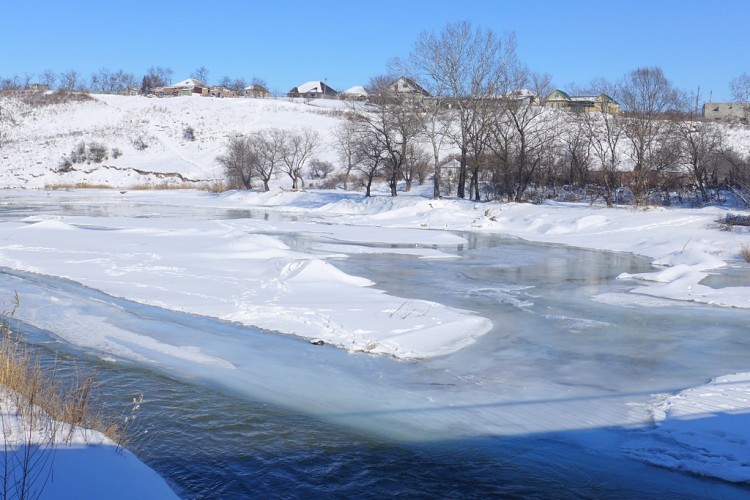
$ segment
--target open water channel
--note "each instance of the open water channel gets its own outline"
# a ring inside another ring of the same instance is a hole
[[[65,360],[71,371],[96,369],[104,397],[116,407],[143,393],[144,399],[130,449],[159,473],[185,498],[441,497],[446,498],[527,497],[564,498],[750,498],[750,488],[648,465],[629,458],[624,449],[650,426],[648,404],[656,394],[671,393],[707,382],[712,377],[749,369],[748,311],[622,299],[635,284],[614,279],[621,273],[649,271],[649,261],[634,256],[534,244],[497,236],[465,234],[467,244],[439,249],[457,258],[432,260],[396,254],[355,252],[334,264],[345,272],[374,280],[377,287],[401,297],[427,299],[475,312],[492,320],[495,328],[474,344],[450,356],[422,361],[399,361],[388,357],[349,353],[329,346],[316,346],[298,338],[146,306],[105,295],[70,281],[0,269],[0,287],[16,290],[21,296],[52,295],[69,298],[80,310],[141,333],[156,330],[228,343],[239,348],[256,375],[249,380],[195,374],[187,367],[158,367],[125,360],[109,361],[98,352],[62,342],[53,332],[23,325],[30,344],[49,359]],[[2,220],[43,212],[61,214],[212,218],[269,217],[262,213],[194,208],[191,212],[156,206],[16,206],[0,212]],[[297,250],[324,254],[329,243],[320,234],[273,233]]]

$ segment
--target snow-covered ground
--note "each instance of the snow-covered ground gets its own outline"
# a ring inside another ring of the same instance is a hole
[[[71,430],[68,426],[59,427],[56,431],[51,431],[51,425],[41,424],[29,429],[28,422],[20,417],[14,404],[6,396],[0,404],[0,418],[3,436],[3,455],[0,459],[4,473],[2,479],[9,498],[88,499],[161,499],[178,498],[164,480],[127,450],[121,448],[99,432],[79,428]],[[29,464],[26,468],[28,473],[24,475],[24,462]],[[27,483],[21,482],[25,475]]]
[[[19,126],[4,128],[0,186],[38,188],[54,184],[84,182],[117,186],[119,190],[81,191],[6,190],[0,193],[1,209],[41,203],[143,204],[189,214],[191,207],[257,209],[300,218],[193,220],[186,218],[109,217],[33,215],[0,223],[0,266],[70,279],[111,295],[159,307],[214,317],[325,342],[347,350],[420,360],[455,353],[491,329],[491,322],[475,313],[432,302],[384,294],[373,282],[338,271],[336,261],[349,253],[374,251],[370,243],[399,244],[390,251],[408,253],[426,259],[455,258],[440,247],[464,243],[452,230],[506,234],[533,241],[638,254],[652,258],[658,272],[620,275],[619,279],[634,283],[631,293],[596,296],[596,300],[620,304],[702,303],[718,307],[750,308],[750,284],[716,289],[701,283],[712,271],[728,265],[747,267],[739,255],[743,245],[750,245],[750,234],[744,227],[726,231],[717,221],[729,213],[725,208],[606,208],[581,204],[546,203],[541,205],[478,203],[455,199],[431,200],[418,192],[393,198],[335,191],[287,192],[282,178],[269,193],[252,192],[215,195],[193,191],[133,191],[126,187],[143,182],[159,183],[160,176],[135,172],[178,173],[188,179],[212,181],[221,177],[215,160],[228,134],[266,127],[315,127],[326,139],[339,121],[336,111],[292,102],[256,100],[108,98],[55,108],[7,110]],[[736,426],[750,415],[749,374],[718,374],[708,385],[654,397],[651,407],[657,425],[627,452],[644,461],[736,481],[750,481],[750,463],[743,458],[750,431]],[[19,309],[19,317],[79,344],[121,357],[153,362],[167,356],[188,364],[232,370],[233,366],[218,350],[109,328],[106,336],[92,337],[80,333],[97,325],[61,322],[47,311]],[[122,156],[99,165],[77,166],[75,172],[56,174],[60,159],[80,140],[94,139],[123,150]],[[318,234],[320,254],[299,253],[268,232],[278,231]],[[188,124],[196,129],[197,141],[185,141],[181,135]],[[48,307],[64,315],[64,304],[48,303]],[[134,143],[140,137],[149,145],[141,150]],[[735,130],[735,140],[744,145],[745,137]],[[329,149],[320,156],[333,158]]]

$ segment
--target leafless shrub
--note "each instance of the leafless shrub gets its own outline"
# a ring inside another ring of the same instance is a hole
[[[309,163],[310,177],[316,179],[325,179],[328,175],[334,171],[334,165],[330,162],[318,159],[312,159]]]
[[[121,150],[118,148],[112,148],[111,154],[112,154],[113,159],[115,159],[119,158],[123,154]]]
[[[733,214],[727,214],[724,221],[725,224],[731,226],[750,226],[750,216],[745,215]]]
[[[142,151],[149,147],[145,140],[143,136],[142,135],[135,138],[132,142],[133,146],[139,151]]]
[[[192,126],[187,126],[183,131],[183,139],[189,141],[194,141],[195,139],[195,132]]]
[[[320,180],[316,186],[320,189],[336,189],[345,185],[346,174],[340,173],[336,175],[329,176]]]
[[[76,145],[69,155],[69,159],[72,164],[79,164],[87,162],[87,157],[86,144],[82,141]]]
[[[104,144],[97,142],[91,142],[88,146],[88,159],[95,163],[100,163],[108,158],[108,148]]]
[[[64,173],[69,172],[73,170],[73,164],[69,158],[67,157],[63,157],[58,166],[58,167],[57,171],[60,173]]]

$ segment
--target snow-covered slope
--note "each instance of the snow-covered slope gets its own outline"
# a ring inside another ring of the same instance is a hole
[[[144,184],[158,185],[167,182],[177,186],[184,181],[211,182],[221,179],[223,173],[215,158],[224,151],[227,136],[265,128],[308,129],[318,130],[324,143],[330,142],[330,132],[339,123],[344,104],[338,101],[309,104],[273,99],[165,98],[98,95],[90,100],[39,107],[31,106],[13,98],[0,98],[0,187],[42,188],[46,186],[82,183],[123,188]],[[100,163],[74,164],[71,172],[59,173],[61,162],[81,142],[98,142],[106,147],[108,158]],[[319,156],[326,160],[332,153],[324,146]],[[184,137],[189,126],[194,132],[194,141]],[[117,158],[113,150],[119,150],[122,154]]]

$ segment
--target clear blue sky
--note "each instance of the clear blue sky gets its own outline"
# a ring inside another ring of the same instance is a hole
[[[199,65],[209,69],[209,83],[224,76],[266,79],[271,89],[283,92],[305,81],[326,79],[337,91],[367,82],[371,76],[384,73],[389,58],[408,55],[421,30],[438,31],[448,23],[466,20],[500,34],[516,32],[519,58],[533,70],[550,73],[556,86],[565,89],[570,82],[584,84],[599,76],[613,80],[638,67],[659,65],[676,86],[695,92],[700,85],[702,100],[728,100],[728,81],[750,70],[750,0],[583,0],[549,1],[412,0],[364,2],[355,0],[282,1],[268,0],[149,0],[40,0],[30,3],[0,0],[0,77],[40,73],[47,68],[59,73],[73,68],[86,77],[100,69],[125,70],[139,79],[151,65],[173,68],[175,81],[187,78]]]

